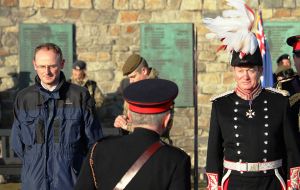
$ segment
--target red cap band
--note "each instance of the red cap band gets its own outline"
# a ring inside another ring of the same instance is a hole
[[[300,41],[296,41],[293,45],[293,50],[297,51],[300,50]]]
[[[128,104],[129,111],[130,110],[137,113],[148,114],[155,114],[164,112],[170,110],[171,106],[173,105],[173,101],[169,101],[163,104],[155,105],[141,105],[133,104],[129,102],[128,101],[129,106]]]

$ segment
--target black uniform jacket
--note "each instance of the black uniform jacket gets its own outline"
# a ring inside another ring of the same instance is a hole
[[[146,149],[152,144],[160,139],[158,134],[153,131],[141,128],[136,128],[132,134],[121,137],[111,137],[99,141],[94,152],[95,172],[98,188],[102,190],[112,190],[131,166]],[[128,185],[125,189],[128,190],[165,190],[169,189],[184,190],[190,190],[190,157],[183,151],[178,148],[169,145],[165,145],[153,154]],[[95,190],[91,170],[88,160],[84,162],[75,190]]]
[[[298,75],[290,79],[281,81],[278,83],[277,87],[280,89],[288,91],[290,96],[289,98],[294,118],[298,123],[299,129],[300,127],[299,111],[300,105],[300,79]]]
[[[242,99],[233,92],[218,98],[213,101],[212,107],[210,128],[208,144],[207,161],[206,169],[208,173],[214,173],[218,174],[220,184],[223,173],[223,159],[235,162],[265,162],[283,159],[284,168],[283,173],[286,173],[292,167],[300,166],[300,156],[297,136],[296,125],[290,118],[291,111],[289,105],[289,100],[281,94],[272,90],[262,89],[262,92],[253,100],[251,105],[252,111],[252,118],[248,118],[250,106],[248,101]],[[232,171],[232,174],[247,176],[257,176],[274,175],[274,171],[258,172],[245,172],[242,174],[237,171]]]

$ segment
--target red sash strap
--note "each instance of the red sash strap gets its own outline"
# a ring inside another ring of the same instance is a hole
[[[138,172],[141,168],[147,161],[160,147],[164,145],[161,141],[157,141],[148,148],[135,162],[124,175],[122,178],[115,187],[114,190],[123,190],[129,183]]]

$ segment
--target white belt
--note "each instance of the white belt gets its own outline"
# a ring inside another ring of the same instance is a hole
[[[237,171],[254,172],[264,171],[268,170],[272,170],[278,168],[282,166],[282,159],[281,159],[279,160],[278,160],[267,162],[248,163],[238,162],[234,162],[226,160],[224,160],[224,168]]]

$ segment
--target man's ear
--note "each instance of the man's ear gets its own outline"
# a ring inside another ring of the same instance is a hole
[[[169,111],[169,113],[165,115],[163,123],[164,124],[163,127],[166,128],[167,127],[169,122],[171,118],[171,114]]]
[[[62,59],[61,62],[60,67],[61,65],[61,69],[63,69],[65,64],[65,59]]]
[[[142,67],[141,69],[141,73],[144,75],[148,75],[148,69],[146,67]]]
[[[33,59],[32,63],[35,70],[37,70],[36,65],[34,60]]]

